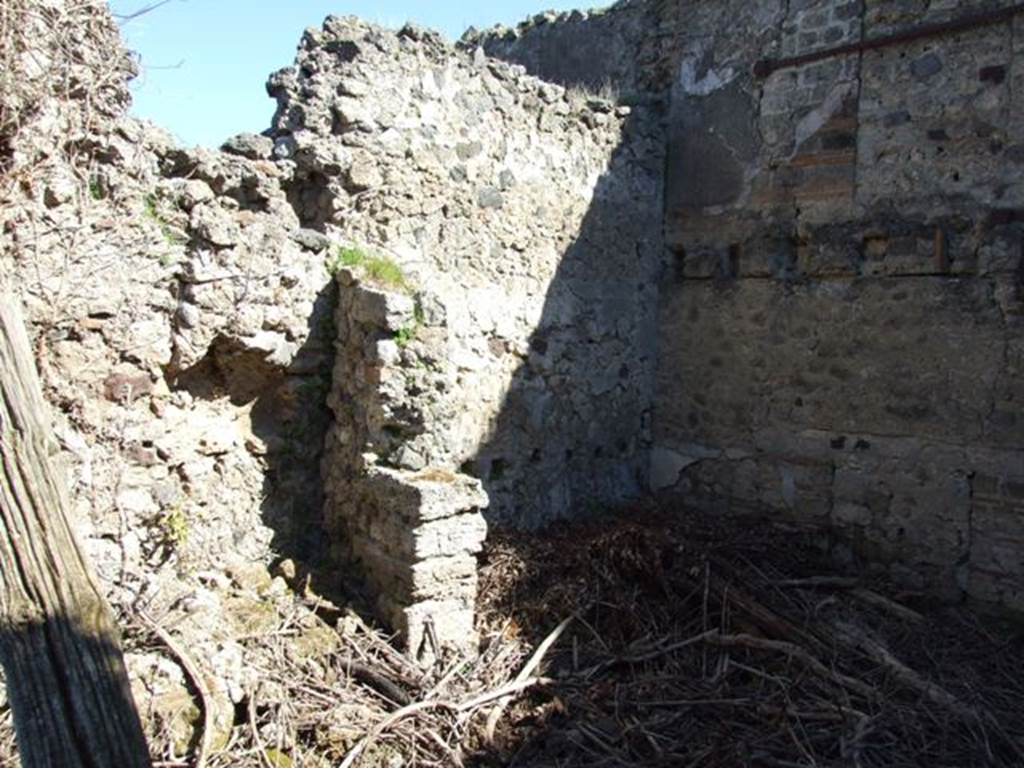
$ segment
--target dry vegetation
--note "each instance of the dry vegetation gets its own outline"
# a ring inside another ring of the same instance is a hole
[[[105,122],[124,108],[128,100],[126,79],[134,74],[134,65],[121,48],[119,31],[106,12],[97,12],[98,0],[6,0],[0,6],[0,183],[0,199],[6,199],[16,187],[29,185],[32,178],[45,173],[47,164],[58,163],[80,170],[83,190],[88,187],[89,135],[102,130]]]
[[[987,627],[967,610],[923,604],[909,608],[883,584],[832,574],[808,534],[764,524],[715,525],[696,513],[643,515],[610,520],[605,525],[531,540],[511,539],[491,544],[483,600],[490,622],[514,620],[530,637],[563,615],[576,618],[550,657],[546,674],[558,681],[527,705],[521,704],[502,737],[497,765],[702,766],[1008,766],[1024,764],[1024,732],[1019,715],[1024,687],[1024,634]]]
[[[959,608],[933,605],[875,582],[830,573],[808,533],[762,524],[722,527],[696,513],[637,511],[585,527],[550,531],[540,536],[498,535],[487,548],[480,606],[485,651],[477,658],[444,656],[425,668],[398,652],[383,633],[371,628],[351,608],[339,609],[301,586],[274,603],[274,621],[245,640],[258,681],[236,709],[229,743],[214,748],[195,738],[188,756],[175,754],[170,733],[151,733],[151,746],[161,765],[254,766],[689,766],[1016,766],[1024,763],[1024,727],[1019,716],[1024,687],[1024,636]],[[189,651],[166,644],[129,616],[131,645],[146,642],[180,664]]]
[[[0,708],[0,765],[6,766],[15,764],[16,755],[12,717],[9,709],[5,706]]]

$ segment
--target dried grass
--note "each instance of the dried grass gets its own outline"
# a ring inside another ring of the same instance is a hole
[[[17,764],[17,754],[15,741],[12,715],[8,707],[0,707],[0,766],[13,766]],[[2,677],[0,677],[0,684],[2,684]]]

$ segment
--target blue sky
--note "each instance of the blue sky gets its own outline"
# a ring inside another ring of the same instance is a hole
[[[264,86],[268,74],[292,63],[297,44],[305,27],[319,26],[327,15],[355,15],[395,28],[410,20],[435,29],[456,40],[469,25],[483,28],[498,23],[513,24],[544,9],[569,10],[580,3],[545,0],[495,0],[479,4],[472,2],[387,0],[172,0],[147,14],[122,23],[122,33],[128,46],[141,54],[142,73],[133,85],[134,113],[166,127],[185,144],[217,145],[233,134],[245,131],[260,132],[269,126],[275,104],[266,94]],[[110,0],[113,12],[126,15],[150,5],[154,0]]]

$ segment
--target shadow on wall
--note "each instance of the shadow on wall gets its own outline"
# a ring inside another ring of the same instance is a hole
[[[331,419],[326,400],[333,365],[335,332],[333,318],[338,289],[332,280],[322,287],[313,301],[313,311],[307,320],[308,336],[287,367],[275,366],[260,349],[244,348],[224,336],[213,341],[205,358],[178,375],[176,384],[198,399],[212,400],[227,396],[234,406],[251,406],[251,430],[261,446],[258,459],[263,465],[260,511],[263,524],[274,532],[269,548],[282,559],[292,559],[309,569],[315,591],[329,597],[337,596],[337,573],[328,576],[329,549],[322,522],[323,490],[320,469],[325,435]]]
[[[657,279],[661,264],[659,154],[655,152],[657,119],[650,109],[636,109],[623,122],[621,144],[612,152],[607,169],[595,185],[592,201],[573,243],[562,255],[547,288],[541,316],[528,339],[528,350],[515,372],[486,439],[462,470],[481,479],[491,501],[485,516],[491,526],[534,529],[561,519],[585,517],[595,510],[640,496],[646,490],[655,358]]]
[[[491,501],[487,521],[500,526],[534,528],[641,495],[648,490],[651,408],[656,359],[657,284],[663,265],[662,223],[664,146],[658,81],[662,76],[653,16],[661,11],[646,3],[624,1],[599,11],[545,14],[521,25],[516,32],[467,34],[463,46],[481,45],[489,56],[523,66],[529,74],[575,91],[637,104],[623,121],[620,144],[612,152],[576,238],[563,255],[548,287],[540,320],[529,338],[529,353],[515,373],[490,435],[466,470],[482,479]],[[589,98],[590,105],[600,107],[601,99]]]
[[[579,117],[605,126],[605,130],[575,158],[591,171],[574,170],[585,191],[563,184],[570,200],[555,198],[545,186],[519,188],[513,203],[530,212],[546,204],[560,211],[540,214],[562,226],[561,217],[570,217],[576,230],[551,232],[551,241],[566,244],[564,254],[540,245],[492,259],[493,273],[436,272],[413,299],[402,287],[382,287],[362,266],[340,270],[339,343],[330,406],[337,411],[325,458],[326,521],[340,562],[355,564],[373,595],[378,616],[401,634],[411,653],[418,653],[432,626],[440,644],[475,645],[473,602],[476,594],[476,558],[488,526],[536,529],[561,519],[580,518],[645,492],[654,365],[655,281],[660,262],[658,143],[652,138],[653,114],[618,110],[610,103],[597,101]],[[480,217],[499,231],[513,219]],[[498,307],[465,306],[487,295]]]
[[[623,122],[620,144],[612,151],[607,168],[598,180],[576,239],[562,255],[548,286],[540,319],[528,338],[528,353],[515,371],[489,435],[462,470],[481,479],[491,504],[484,514],[490,527],[488,555],[501,562],[488,563],[500,572],[506,559],[539,567],[533,551],[505,529],[532,529],[570,519],[574,528],[551,533],[557,538],[582,542],[594,534],[594,521],[615,507],[625,508],[647,493],[656,356],[658,285],[665,266],[662,231],[664,161],[661,106],[657,101],[633,108]],[[568,87],[589,90],[609,84],[615,89],[633,89],[636,73],[616,65],[625,58],[587,51],[587,62],[603,61],[603,67],[581,66],[577,58],[551,56],[552,47],[574,50],[551,24],[533,48],[486,44],[487,54],[523,64],[531,74]],[[480,622],[495,620],[485,612],[520,619],[533,644],[539,644],[561,617],[552,616],[550,626],[539,626],[520,608],[541,597],[529,577],[550,585],[554,579],[565,579],[565,592],[573,592],[571,567],[559,558],[587,557],[588,544],[571,554],[555,543],[542,573],[526,571],[498,589],[484,577],[485,603],[478,606]],[[513,756],[496,745],[471,757],[471,764],[556,764],[573,751],[544,738],[545,722],[555,709],[538,707],[538,739]],[[569,32],[610,53],[615,46],[632,48],[636,41],[607,38],[606,33],[622,34],[622,20],[574,18]],[[635,602],[628,611],[588,618],[603,629],[609,617],[622,628],[642,626]],[[628,561],[630,548],[615,542],[610,548]],[[646,583],[629,584],[643,594]]]
[[[659,26],[652,16],[664,12],[646,0],[621,0],[605,8],[556,14],[550,12],[526,21],[515,30],[491,30],[476,35],[472,29],[463,37],[462,46],[482,45],[488,56],[524,66],[528,73],[549,82],[593,92],[612,90],[631,98],[648,89],[641,82],[660,75],[652,65],[656,59],[645,54],[655,50],[660,33]]]

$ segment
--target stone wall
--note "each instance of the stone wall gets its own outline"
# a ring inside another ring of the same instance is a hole
[[[553,83],[634,99],[642,92],[657,90],[650,88],[652,55],[658,36],[658,23],[652,12],[652,3],[620,2],[600,10],[542,13],[525,20],[514,28],[498,27],[481,32],[470,28],[459,43],[469,51],[481,46],[488,56],[524,66],[529,73]]]
[[[271,141],[251,134],[234,138],[225,151],[178,148],[167,133],[126,114],[132,65],[105,1],[5,3],[0,48],[6,68],[0,95],[0,277],[23,306],[53,424],[53,435],[67,479],[74,527],[101,585],[123,621],[143,608],[187,647],[205,682],[210,749],[217,751],[228,741],[235,710],[255,684],[246,677],[261,665],[254,637],[277,627],[272,593],[286,599],[290,626],[304,626],[284,580],[267,573],[274,559],[290,565],[279,573],[296,576],[293,557],[315,566],[321,548],[319,460],[329,416],[325,401],[333,359],[332,282],[324,261],[325,235],[301,229],[283,188],[291,167],[270,161]],[[124,657],[151,743],[160,754],[183,754],[193,742],[191,699],[179,668],[152,648],[133,644]],[[0,678],[0,743],[10,749],[10,718]]]
[[[172,601],[197,590],[197,583],[178,574],[210,560],[267,560],[313,552],[320,509],[319,457],[328,419],[325,398],[333,357],[330,280],[321,252],[327,238],[302,230],[281,185],[291,168],[270,161],[271,141],[259,136],[238,137],[227,152],[178,148],[166,132],[126,115],[131,64],[104,3],[53,3],[37,13],[44,30],[32,38],[71,68],[54,70],[46,97],[5,143],[17,173],[0,187],[0,266],[26,311],[69,477],[77,527],[112,601],[125,606],[157,593]]]
[[[482,50],[458,51],[432,33],[408,26],[396,34],[353,19],[329,18],[321,29],[307,31],[295,66],[273,76],[269,85],[279,104],[273,130],[277,160],[294,168],[291,194],[301,220],[371,260],[386,262],[401,271],[406,300],[392,291],[390,301],[404,307],[400,326],[362,327],[351,315],[371,294],[343,287],[340,297],[339,359],[334,379],[336,427],[328,441],[326,518],[342,562],[359,564],[387,615],[418,644],[420,607],[434,601],[434,626],[443,641],[467,637],[468,614],[445,624],[433,588],[391,591],[397,570],[409,584],[426,557],[412,540],[408,551],[393,550],[408,520],[435,518],[421,507],[421,475],[449,477],[468,490],[455,505],[467,526],[479,508],[490,524],[530,528],[639,495],[645,489],[655,354],[656,276],[663,260],[660,233],[662,142],[653,115],[526,75],[523,68],[486,58]],[[398,508],[390,499],[396,483],[407,487],[413,508]],[[471,558],[458,560],[469,585]],[[486,498],[473,490],[472,478],[480,479]],[[468,610],[465,590],[455,600]]]
[[[710,508],[776,514],[830,531],[837,555],[881,564],[907,585],[1024,608],[1024,518],[1017,493],[1024,473],[1024,354],[1021,163],[1024,131],[1018,90],[1024,71],[1020,48],[1024,18],[783,68],[760,80],[752,71],[761,58],[797,55],[955,18],[1009,3],[811,1],[682,3],[669,127],[665,226],[667,242],[675,254],[675,278],[662,285],[653,467],[654,486]]]
[[[433,653],[430,642],[467,648],[475,646],[474,609],[477,579],[477,559],[487,528],[481,513],[489,503],[479,480],[451,470],[445,440],[463,407],[454,384],[460,377],[445,307],[436,297],[420,290],[414,299],[407,290],[376,284],[364,269],[354,268],[338,272],[339,297],[337,313],[338,352],[329,402],[336,416],[322,467],[328,495],[327,526],[339,535],[336,547],[342,562],[358,564],[379,616],[402,634],[413,653]]]
[[[195,562],[315,555],[321,509],[344,574],[365,576],[382,614],[416,646],[432,622],[445,640],[465,639],[473,588],[471,564],[485,524],[536,527],[656,489],[714,509],[773,514],[827,530],[838,556],[882,564],[908,584],[1020,608],[1022,580],[1022,274],[1021,99],[1020,20],[782,69],[761,80],[752,71],[760,58],[805,53],[990,5],[910,2],[651,2],[625,2],[600,13],[541,16],[513,31],[468,36],[458,49],[413,26],[395,34],[351,19],[331,19],[305,34],[294,66],[270,78],[278,109],[266,134],[235,137],[220,151],[182,150],[161,131],[126,117],[128,60],[100,45],[87,56],[108,100],[34,110],[18,134],[3,134],[2,160],[20,168],[19,184],[2,187],[1,261],[27,308],[86,543],[115,602],[125,606],[158,594],[169,603],[206,595]],[[382,288],[354,267],[332,279],[343,244],[399,267],[403,289]],[[362,310],[375,302],[400,309],[380,316]]]
[[[221,151],[179,149],[163,131],[128,118],[123,88],[102,122],[80,129],[41,112],[36,146],[22,130],[13,152],[46,160],[4,209],[3,255],[36,331],[49,397],[59,410],[58,434],[67,451],[82,533],[115,602],[126,605],[153,591],[173,600],[205,588],[180,574],[198,561],[318,557],[323,544],[321,466],[329,493],[324,518],[344,581],[366,578],[383,616],[415,643],[432,614],[448,619],[441,641],[468,639],[473,580],[468,575],[485,508],[488,523],[530,527],[639,494],[645,488],[654,369],[655,278],[663,258],[660,236],[662,142],[655,118],[646,107],[624,108],[583,89],[545,83],[478,50],[458,51],[430,32],[410,27],[397,34],[350,19],[329,19],[322,30],[307,31],[294,66],[273,76],[268,87],[279,103],[270,131],[233,137]],[[414,301],[391,382],[404,381],[402,392],[360,388],[346,370],[365,371],[378,364],[361,340],[399,331],[345,324],[333,382],[335,316],[345,319],[363,289],[337,288],[329,273],[342,245],[354,245],[401,268]],[[421,544],[436,518],[464,519],[467,533],[454,552],[463,577],[441,585]],[[384,395],[397,397],[400,427],[364,419]],[[363,428],[348,447],[337,442],[346,425]],[[327,461],[321,462],[325,433],[332,422]],[[450,514],[436,514],[438,493]]]
[[[691,4],[659,0],[620,0],[604,7],[560,13],[550,11],[528,18],[513,28],[500,25],[483,31],[469,28],[458,44],[469,52],[481,47],[489,57],[521,65],[530,75],[571,88],[598,93],[621,104],[646,104],[659,111],[667,108],[676,76],[680,37],[685,29],[697,36],[708,34],[692,27],[693,17]]]

